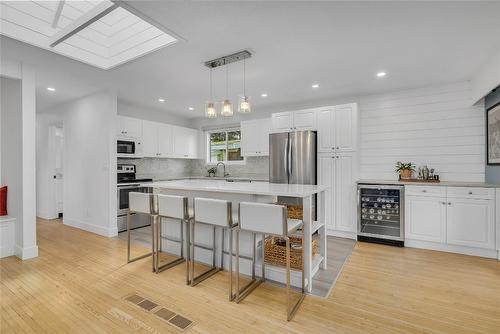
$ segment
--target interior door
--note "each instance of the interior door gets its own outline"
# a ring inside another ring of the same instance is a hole
[[[289,184],[316,184],[316,133],[312,131],[300,131],[289,133],[290,142],[289,155]]]
[[[288,183],[289,179],[288,170],[288,160],[289,138],[289,133],[276,133],[270,135],[270,143],[269,147],[270,151],[269,168],[269,175],[271,183]]]

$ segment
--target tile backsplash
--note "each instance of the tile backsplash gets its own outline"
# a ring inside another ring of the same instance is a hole
[[[136,173],[138,178],[152,178],[155,180],[161,180],[175,178],[197,176],[206,176],[208,167],[209,169],[213,165],[207,165],[204,160],[178,159],[173,159],[144,158],[140,159],[119,159],[118,164],[132,164],[136,165]],[[233,177],[246,177],[250,178],[263,179],[267,180],[269,177],[269,161],[268,157],[247,157],[244,165],[226,165],[226,171]],[[220,165],[217,176],[222,176],[222,167]]]

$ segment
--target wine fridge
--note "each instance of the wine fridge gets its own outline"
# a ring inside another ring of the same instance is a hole
[[[387,244],[404,247],[404,186],[362,184],[358,184],[358,240],[363,241]]]

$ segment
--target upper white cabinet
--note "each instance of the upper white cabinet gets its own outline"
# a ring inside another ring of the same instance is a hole
[[[202,147],[198,148],[199,136],[199,131],[195,129],[174,126],[172,127],[173,131],[173,153],[175,157],[184,158],[198,158],[200,155],[198,151]]]
[[[318,152],[344,152],[355,151],[357,147],[357,138],[358,110],[356,102],[350,104],[340,105],[331,107],[319,108],[317,112],[318,136]]]
[[[241,124],[241,151],[242,156],[265,156],[269,155],[269,135],[271,128],[271,119],[260,119],[256,120],[242,121]]]
[[[129,137],[142,138],[142,120],[134,118],[122,116],[117,116],[117,136],[125,136]]]
[[[276,113],[272,114],[272,133],[286,132],[306,130],[316,130],[316,109],[303,109],[305,110],[300,110],[288,112],[284,112]]]
[[[177,158],[184,158],[193,159],[200,158],[200,132],[195,129],[173,126],[166,124],[148,121],[143,121],[142,126],[143,133],[142,140],[142,149],[144,157]]]

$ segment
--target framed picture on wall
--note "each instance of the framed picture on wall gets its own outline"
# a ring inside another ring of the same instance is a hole
[[[490,108],[487,112],[487,165],[500,165],[500,104],[494,107]]]

